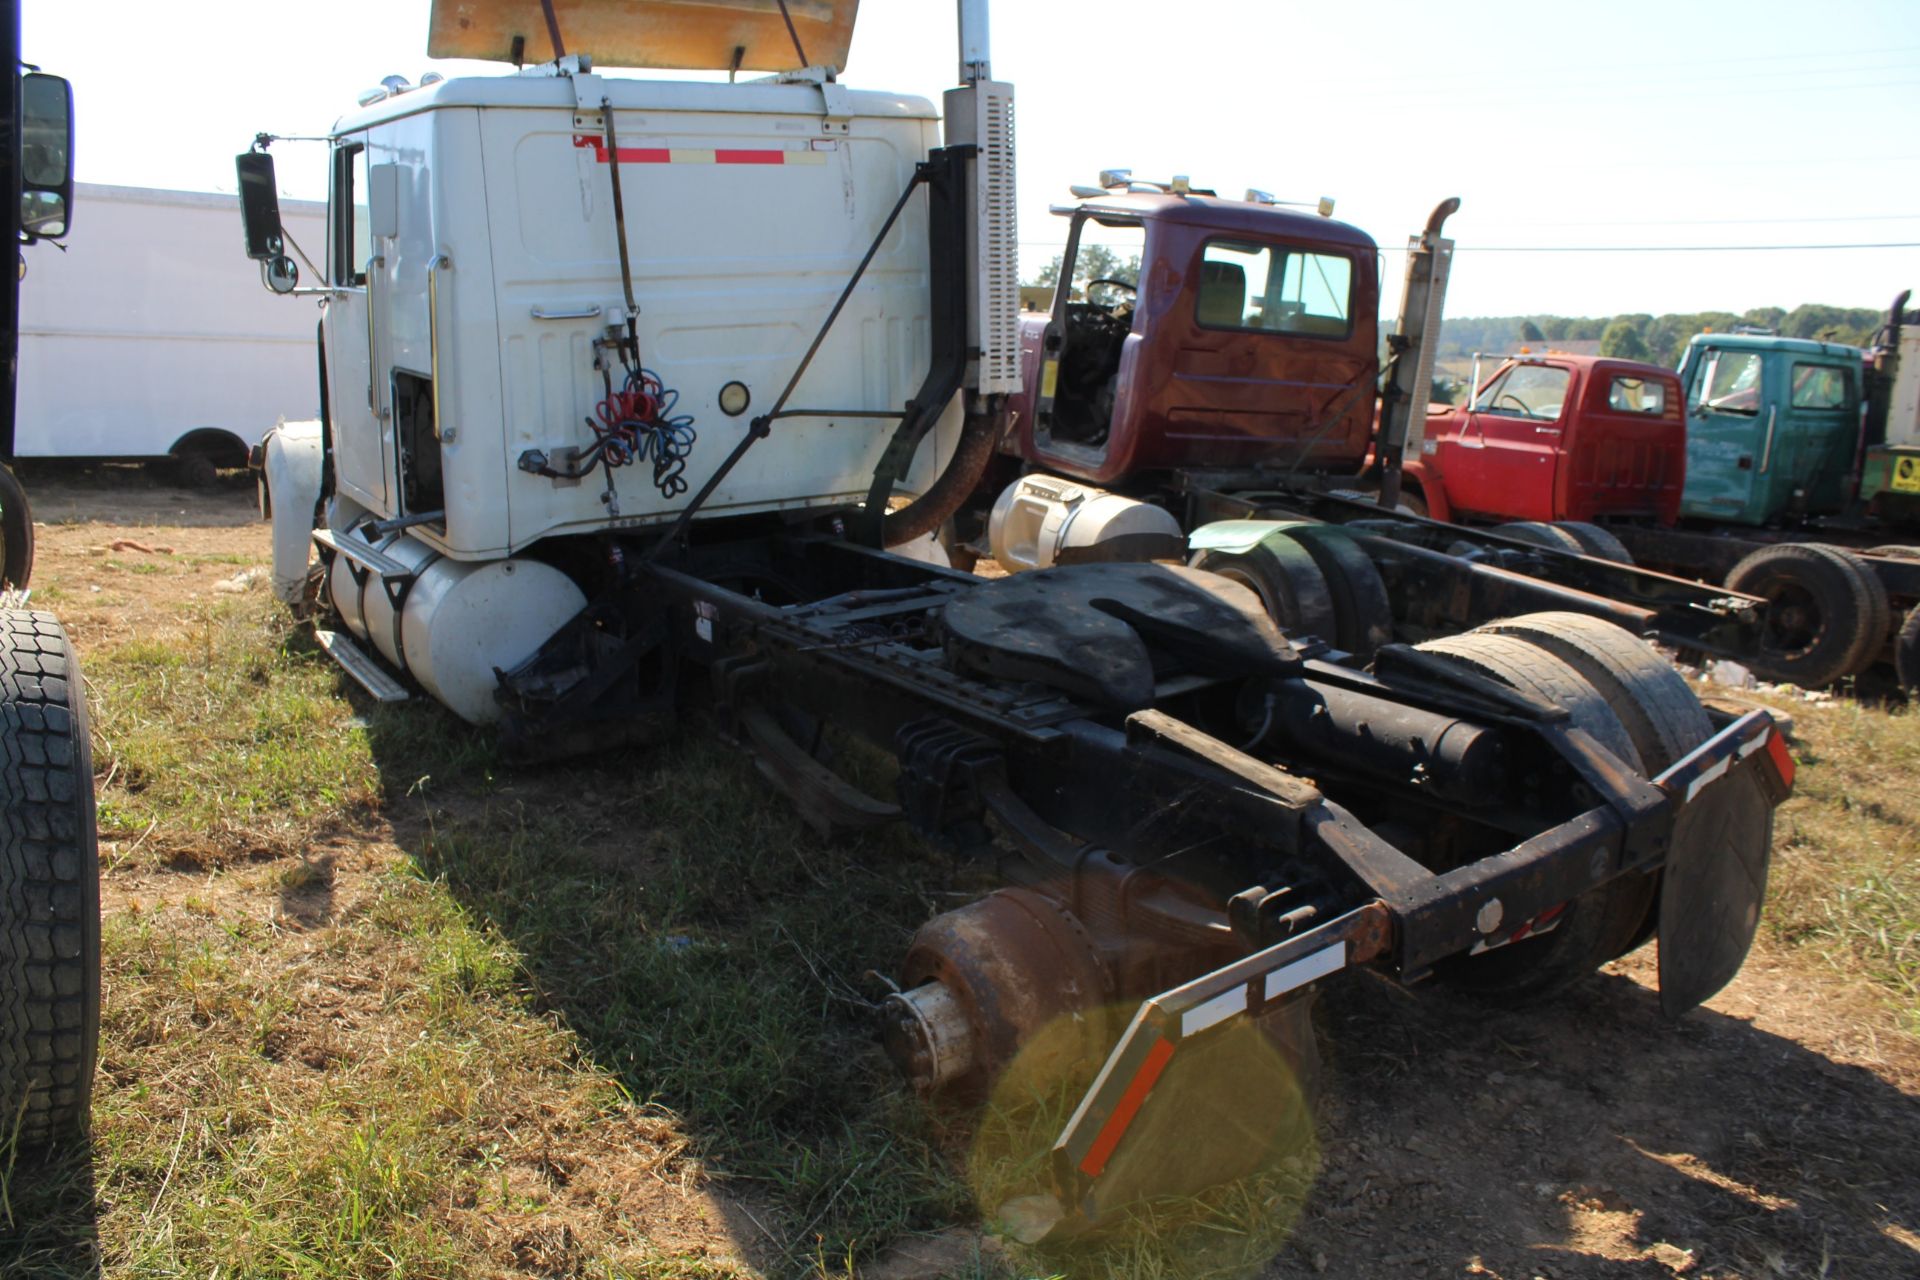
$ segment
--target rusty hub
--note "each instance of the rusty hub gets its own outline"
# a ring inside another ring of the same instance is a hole
[[[979,901],[931,920],[916,933],[903,970],[907,990],[888,999],[884,1033],[889,1054],[921,1091],[930,1092],[953,1086],[976,1092],[997,1081],[1019,1057],[1022,1073],[1050,1079],[1105,1052],[1110,1042],[1105,1008],[1115,997],[1112,980],[1085,927],[1063,904],[1029,889],[1002,889]]]

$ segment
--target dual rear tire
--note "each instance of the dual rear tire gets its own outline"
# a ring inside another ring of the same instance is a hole
[[[1278,626],[1291,635],[1316,637],[1364,662],[1392,638],[1393,612],[1384,581],[1370,559],[1340,526],[1292,521],[1281,525],[1256,545],[1243,551],[1202,550],[1192,558],[1191,567],[1221,575],[1253,590]]]
[[[1853,552],[1824,544],[1781,544],[1762,546],[1738,562],[1725,580],[1728,588],[1768,600],[1755,671],[1766,678],[1816,689],[1864,671],[1878,660],[1893,625],[1887,592],[1870,566]]]
[[[1711,723],[1682,676],[1644,641],[1613,625],[1578,613],[1546,612],[1505,620],[1418,646],[1466,669],[1567,710],[1573,722],[1628,766],[1651,778],[1711,737]],[[1473,955],[1459,955],[1441,965],[1442,976],[1458,987],[1495,1000],[1521,1002],[1550,998],[1577,984],[1604,963],[1633,949],[1651,937],[1657,917],[1659,874],[1631,872],[1601,884],[1562,908],[1551,930]]]

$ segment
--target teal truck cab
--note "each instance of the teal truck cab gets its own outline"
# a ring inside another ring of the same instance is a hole
[[[1847,512],[1855,493],[1855,460],[1861,433],[1863,361],[1860,349],[1833,343],[1743,333],[1697,335],[1690,342],[1680,369],[1687,409],[1686,485],[1680,511],[1688,520],[1748,526],[1768,526],[1820,516],[1840,516]]]

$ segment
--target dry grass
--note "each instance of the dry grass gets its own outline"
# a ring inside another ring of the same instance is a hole
[[[1911,708],[1889,710],[1850,701],[1807,703],[1774,699],[1796,719],[1794,753],[1799,763],[1796,792],[1777,815],[1775,855],[1764,927],[1773,938],[1815,954],[1842,971],[1867,977],[1896,1004],[1911,1029],[1920,1030],[1920,714]]]

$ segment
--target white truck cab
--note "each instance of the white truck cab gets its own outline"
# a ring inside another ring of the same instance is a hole
[[[331,600],[349,632],[333,648],[359,676],[379,675],[351,646],[365,643],[470,720],[494,718],[494,674],[524,658],[583,605],[595,585],[546,544],[560,538],[706,520],[857,506],[878,493],[924,494],[951,464],[977,398],[1018,387],[1010,87],[987,80],[984,57],[961,61],[968,84],[947,94],[946,122],[926,98],[842,87],[832,64],[795,67],[803,51],[843,61],[855,0],[792,5],[790,30],[773,4],[575,3],[541,6],[435,3],[430,53],[523,60],[529,47],[554,52],[551,61],[498,76],[385,82],[331,130],[326,279],[304,289],[280,242],[268,134],[239,163],[249,248],[271,289],[321,298],[325,395],[319,432],[284,433],[267,447],[267,476],[316,472],[274,461],[289,450],[320,451]],[[595,48],[566,53],[569,29],[588,33],[624,64],[776,68],[778,76],[733,84],[620,79],[593,71]],[[272,494],[282,544],[301,545],[320,494]],[[462,595],[460,634],[427,641],[433,608]],[[276,566],[276,581],[297,584],[305,564]],[[512,556],[529,559],[510,571],[480,572]]]

